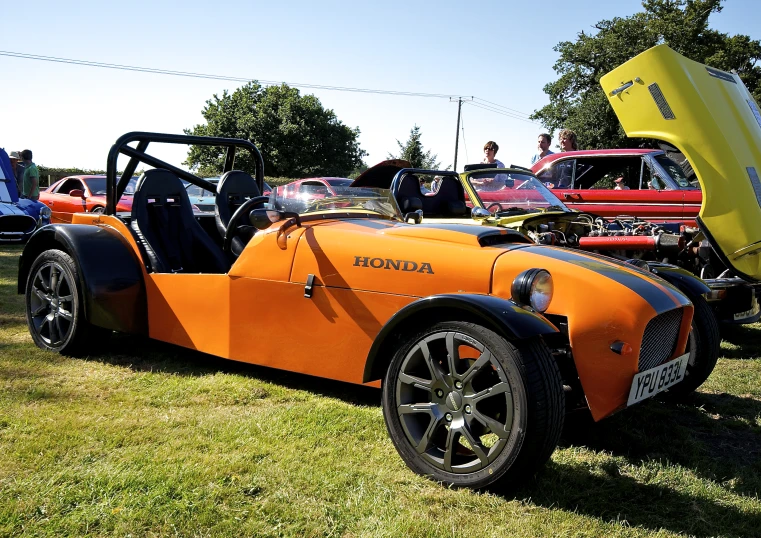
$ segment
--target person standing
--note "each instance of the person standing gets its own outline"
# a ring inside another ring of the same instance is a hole
[[[36,165],[32,161],[33,154],[31,150],[25,149],[21,154],[24,165],[22,187],[22,196],[29,199],[36,201],[39,199],[39,172]]]
[[[561,152],[570,151],[575,151],[579,149],[577,141],[577,137],[575,132],[569,129],[562,129],[559,134],[559,140],[560,144]]]
[[[497,168],[505,168],[504,164],[500,161],[496,159],[496,155],[498,151],[499,147],[496,142],[492,141],[488,141],[484,146],[484,158],[482,163],[489,164],[497,164]]]
[[[551,142],[551,137],[548,133],[543,133],[539,135],[537,142],[537,149],[540,151],[532,157],[531,162],[532,165],[543,158],[548,155],[554,154],[554,152],[549,149]]]
[[[23,172],[26,165],[20,160],[21,158],[20,152],[16,151],[11,151],[9,156],[17,187],[17,193],[21,195],[23,188]]]

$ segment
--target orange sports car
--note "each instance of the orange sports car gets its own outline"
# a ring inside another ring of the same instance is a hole
[[[101,212],[106,206],[106,175],[77,175],[62,178],[40,192],[39,200],[51,209],[51,223],[70,223],[75,213],[84,212]],[[126,190],[118,203],[117,211],[130,213],[132,204],[132,195],[134,191],[135,181],[133,180]]]
[[[550,457],[558,441],[567,408],[588,407],[596,421],[666,390],[685,393],[694,390],[708,374],[688,362],[687,344],[694,307],[680,290],[636,267],[583,253],[533,244],[525,235],[511,230],[452,224],[407,224],[388,189],[341,187],[306,202],[297,212],[286,210],[276,190],[263,197],[263,161],[256,147],[244,140],[136,132],[121,136],[109,153],[105,212],[74,214],[71,225],[50,225],[33,234],[21,256],[18,289],[25,297],[29,330],[38,347],[62,353],[86,353],[96,336],[110,330],[137,334],[227,358],[346,382],[382,386],[382,408],[389,434],[401,457],[414,471],[452,485],[481,488],[500,480],[517,481],[531,474]],[[205,232],[194,218],[182,179],[211,191],[208,182],[147,153],[154,142],[226,147],[226,167],[215,191],[216,234]],[[139,163],[154,167],[138,178],[130,215],[117,214],[117,204]],[[238,151],[248,151],[256,164],[253,176],[232,168]],[[118,155],[129,157],[121,177],[116,177]],[[266,336],[256,332],[262,325],[271,329]]]

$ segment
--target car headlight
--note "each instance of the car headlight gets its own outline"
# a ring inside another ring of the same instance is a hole
[[[539,312],[545,312],[549,306],[552,299],[554,288],[552,278],[550,274],[547,270],[534,268],[526,270],[516,276],[511,286],[512,300],[522,306],[529,306]]]
[[[40,210],[39,214],[42,219],[49,220],[50,218],[52,213],[50,208],[47,206],[43,206]]]

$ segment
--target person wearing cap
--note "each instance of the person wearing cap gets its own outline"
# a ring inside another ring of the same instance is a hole
[[[39,198],[39,172],[36,165],[32,161],[33,154],[31,150],[25,149],[21,154],[24,165],[22,184],[22,197],[37,201]]]
[[[22,189],[23,173],[26,165],[21,159],[20,152],[16,151],[11,151],[9,156],[11,164],[12,169],[14,174],[17,186],[17,191],[20,195],[22,193]]]
[[[614,190],[630,190],[630,187],[626,186],[624,183],[624,179],[622,176],[615,179],[614,182],[615,183]]]

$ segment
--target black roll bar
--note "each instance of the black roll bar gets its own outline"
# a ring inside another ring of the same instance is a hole
[[[153,167],[166,169],[193,184],[215,193],[217,186],[191,173],[176,167],[146,153],[150,142],[223,147],[227,148],[223,174],[233,169],[237,148],[248,150],[253,157],[256,168],[255,173],[255,180],[261,192],[264,184],[264,165],[262,156],[257,147],[250,141],[241,139],[143,132],[131,132],[123,135],[113,144],[108,154],[107,169],[107,201],[105,214],[112,215],[116,213],[116,204],[123,194],[139,163],[144,163]],[[117,182],[117,158],[121,154],[131,157],[120,179]],[[138,142],[136,149],[129,146],[131,142]]]
[[[401,180],[406,174],[416,174],[440,176],[452,176],[459,181],[459,175],[456,171],[448,170],[444,171],[427,169],[411,168],[403,168],[397,172],[392,181],[390,186],[390,190],[394,198],[396,198]]]

